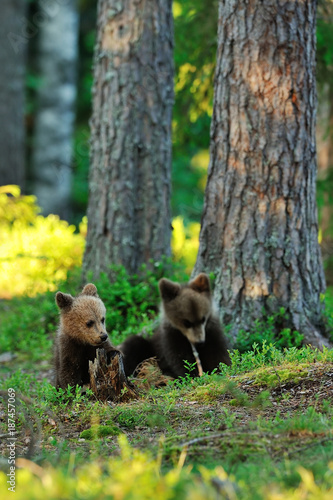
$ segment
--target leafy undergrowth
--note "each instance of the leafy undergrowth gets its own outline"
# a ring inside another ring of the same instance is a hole
[[[211,499],[215,498],[246,499],[330,499],[333,494],[333,353],[330,349],[322,352],[309,348],[278,350],[273,346],[264,344],[262,349],[254,345],[254,350],[241,356],[237,351],[232,354],[232,367],[223,367],[221,374],[205,375],[201,378],[172,381],[160,388],[141,389],[140,398],[130,403],[103,404],[94,400],[90,393],[55,391],[48,378],[49,372],[16,370],[2,382],[3,396],[9,388],[15,389],[16,425],[16,495],[20,498],[76,499],[111,498]],[[0,479],[0,496],[6,498],[13,493],[7,490],[8,456],[7,439],[2,439],[0,446],[2,456]],[[0,409],[0,434],[7,436],[7,406]],[[146,381],[135,381],[142,388]]]
[[[253,343],[250,352],[232,351],[232,367],[221,366],[221,372],[195,379],[188,378],[168,382],[160,388],[151,387],[148,380],[134,381],[140,389],[140,398],[130,403],[104,404],[94,400],[90,391],[56,391],[52,384],[52,346],[58,319],[53,292],[33,298],[25,297],[0,302],[0,353],[0,396],[2,402],[0,408],[0,498],[6,498],[13,493],[8,490],[9,464],[8,389],[15,390],[15,418],[16,498],[81,499],[109,498],[122,499],[194,499],[227,498],[233,500],[279,499],[302,500],[333,499],[333,351],[325,349],[321,352],[310,347],[277,349],[263,333],[260,343]],[[182,281],[181,270],[166,271],[165,264],[158,264],[154,272],[145,271],[144,287],[138,276],[130,277],[121,270],[116,270],[114,284],[102,277],[96,284],[108,310],[107,324],[112,325],[111,338],[118,344],[135,326],[135,331],[149,325],[156,314],[159,276],[164,275]],[[76,295],[79,286],[79,276],[74,273],[62,290]],[[331,292],[327,297],[328,320],[332,323],[333,301]]]
[[[46,217],[39,215],[40,209],[36,203],[36,198],[32,196],[21,195],[19,185],[0,186],[0,225],[1,231],[0,254],[1,267],[0,282],[0,298],[9,298],[28,294],[30,296],[56,289],[56,285],[59,280],[67,280],[68,270],[81,265],[85,242],[85,235],[87,228],[87,222],[86,217],[79,226],[79,234],[74,226],[69,224],[55,215],[51,214]]]
[[[152,327],[152,321],[157,315],[159,297],[158,288],[158,280],[167,274],[174,281],[187,281],[188,277],[184,273],[183,267],[176,265],[166,258],[163,262],[155,263],[153,270],[143,267],[140,275],[129,275],[124,268],[115,266],[111,268],[115,278],[111,284],[106,275],[101,275],[100,279],[95,281],[99,294],[106,306],[108,312],[106,318],[107,328],[114,344],[120,344],[128,335],[145,329],[149,331]],[[11,300],[0,300],[0,353],[15,353],[17,363],[50,365],[52,354],[52,346],[58,321],[58,311],[55,305],[55,292],[47,292],[34,297],[16,297]],[[76,268],[70,272],[66,283],[59,283],[57,289],[75,296],[82,289],[81,280],[81,270]],[[0,374],[4,370],[0,363]]]
[[[32,297],[48,291],[55,291],[60,280],[67,280],[68,272],[77,266],[81,266],[85,243],[85,237],[87,230],[87,220],[85,216],[77,229],[55,215],[51,214],[46,217],[39,215],[40,210],[35,196],[22,195],[19,186],[14,185],[0,186],[0,226],[1,230],[0,253],[1,270],[0,277],[0,299],[9,299],[14,297],[28,295]],[[176,218],[173,224],[172,251],[174,260],[178,262],[190,272],[194,264],[199,242],[198,238],[200,225],[196,223],[189,224],[185,227],[182,218]],[[145,295],[145,286],[138,288],[135,278],[127,276],[124,272],[122,278],[133,286],[124,288],[118,299],[119,304],[118,313],[121,317],[128,300],[132,300],[137,295]],[[149,289],[152,284],[152,276],[148,273],[146,282]],[[155,298],[157,290],[157,285],[151,298]],[[154,270],[158,272],[161,266],[157,265]],[[129,312],[133,312],[134,301]],[[106,289],[106,279],[102,285]],[[115,293],[119,292],[116,285]]]

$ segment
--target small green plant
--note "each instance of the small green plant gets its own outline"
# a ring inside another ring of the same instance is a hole
[[[148,427],[162,429],[166,429],[166,421],[165,410],[164,412],[160,409],[152,409],[148,414],[147,419],[147,423]]]
[[[94,424],[90,428],[85,430],[81,432],[80,437],[80,438],[88,440],[94,440],[105,437],[110,436],[115,436],[121,434],[121,432],[119,428],[113,425],[98,425]]]
[[[239,332],[236,341],[235,348],[242,352],[250,350],[254,342],[260,345],[265,341],[268,344],[272,343],[278,348],[301,347],[305,335],[297,331],[282,326],[288,322],[288,315],[282,306],[278,312],[269,316],[265,316],[261,319],[256,319],[254,328],[249,331],[241,330]]]
[[[86,403],[94,395],[90,388],[87,388],[83,391],[81,387],[77,385],[78,386],[73,387],[69,386],[65,389],[60,388],[58,389],[54,386],[46,382],[39,389],[39,393],[43,392],[43,399],[40,395],[41,400],[52,407],[52,406],[56,409],[63,408],[63,409],[70,405],[74,409]]]
[[[184,360],[184,365],[186,373],[187,374],[183,377],[179,377],[175,379],[174,383],[177,388],[181,388],[185,386],[192,385],[194,381],[193,380],[193,375],[195,372],[197,366],[195,361],[192,363],[187,360]]]
[[[114,413],[114,419],[117,424],[121,427],[123,427],[129,430],[133,430],[136,427],[147,426],[147,415],[142,412],[138,412],[136,408],[126,407],[118,407]]]
[[[278,414],[273,422],[274,428],[274,432],[293,433],[296,435],[302,433],[308,433],[309,435],[312,433],[323,433],[327,432],[329,436],[332,431],[332,409],[328,414],[324,414],[321,412],[316,411],[314,407],[310,406],[304,411],[298,411],[290,419],[282,419]]]
[[[6,390],[10,388],[14,388],[19,405],[24,402],[28,407],[32,405],[34,411],[42,416],[45,408],[56,411],[63,410],[70,406],[74,410],[87,403],[93,395],[92,391],[88,387],[84,392],[78,385],[74,388],[69,386],[65,389],[60,388],[58,389],[53,385],[49,383],[46,379],[38,380],[35,374],[31,373],[27,373],[19,369],[9,377],[4,380],[0,387],[1,390]]]
[[[278,366],[287,363],[312,363],[316,361],[323,362],[333,362],[333,350],[324,347],[321,351],[308,345],[300,348],[292,347],[281,350],[271,343],[269,345],[264,340],[261,346],[256,343],[253,344],[251,350],[243,353],[236,349],[230,352],[231,366],[220,364],[220,370],[221,374],[236,375],[254,370],[260,367],[269,366]]]

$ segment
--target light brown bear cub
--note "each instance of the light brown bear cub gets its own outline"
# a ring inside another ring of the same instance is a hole
[[[196,364],[191,344],[195,346],[201,362],[203,371],[209,372],[219,367],[219,363],[231,364],[226,343],[219,320],[212,310],[212,300],[209,279],[206,274],[200,273],[195,279],[186,284],[181,285],[164,278],[160,280],[159,287],[162,303],[160,324],[150,339],[137,336],[129,337],[120,347],[124,357],[124,367],[127,375],[131,374],[139,363],[150,357],[156,356],[159,366],[164,374],[174,377],[185,376],[188,371],[186,367],[186,361],[191,365]],[[197,366],[189,375],[198,376],[198,370]]]
[[[60,310],[60,323],[55,342],[55,364],[56,378],[55,383],[56,387],[65,389],[68,385],[73,386],[78,385],[82,386],[90,382],[89,373],[89,360],[93,361],[96,356],[96,352],[97,348],[103,348],[108,354],[116,350],[109,341],[105,326],[106,309],[102,301],[97,294],[97,288],[92,284],[87,284],[83,289],[81,293],[76,297],[60,292],[56,292],[56,303]]]

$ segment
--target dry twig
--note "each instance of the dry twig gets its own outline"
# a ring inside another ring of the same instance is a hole
[[[198,368],[198,373],[200,377],[203,376],[203,370],[200,358],[198,353],[193,343],[191,342],[190,342],[193,354],[195,358],[196,363]]]

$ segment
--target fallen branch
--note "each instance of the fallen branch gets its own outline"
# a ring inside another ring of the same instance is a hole
[[[184,448],[184,447],[187,448],[187,447],[201,442],[206,441],[213,439],[221,438],[225,437],[226,434],[224,433],[217,433],[219,434],[214,434],[203,436],[196,438],[193,439],[187,442],[181,444],[181,447]]]

